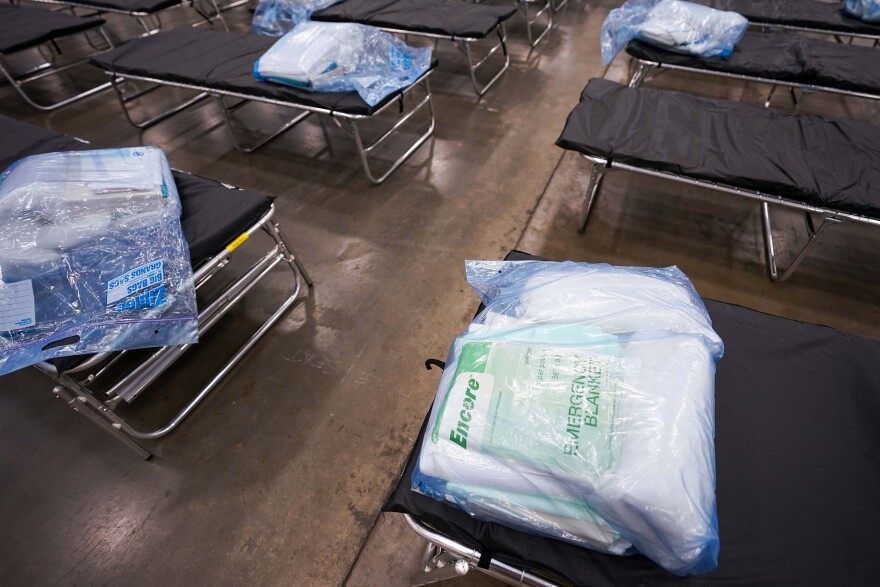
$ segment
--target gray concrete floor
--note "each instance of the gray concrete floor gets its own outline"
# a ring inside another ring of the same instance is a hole
[[[175,433],[151,445],[157,456],[147,463],[51,397],[49,381],[32,369],[0,379],[0,521],[0,585],[405,585],[418,568],[423,545],[396,515],[380,515],[379,507],[396,480],[434,394],[438,376],[422,367],[425,357],[444,357],[450,341],[466,324],[478,303],[463,278],[463,259],[501,257],[513,247],[552,258],[683,268],[703,296],[880,338],[880,233],[858,226],[836,227],[789,282],[772,285],[766,277],[757,205],[746,201],[623,173],[609,175],[587,233],[576,233],[576,217],[589,167],[577,157],[552,145],[589,77],[625,78],[628,63],[620,57],[606,73],[599,62],[597,33],[612,2],[570,1],[551,36],[536,51],[528,52],[520,14],[510,28],[513,64],[499,86],[478,102],[471,93],[459,53],[446,42],[437,46],[441,64],[432,81],[437,113],[437,136],[383,186],[373,187],[363,177],[349,139],[329,122],[312,120],[250,156],[232,150],[216,106],[208,103],[140,134],[126,123],[112,93],[106,93],[52,114],[32,111],[6,86],[0,87],[0,112],[105,146],[152,144],[163,147],[174,167],[276,196],[281,222],[316,283],[308,301],[296,307],[225,381],[203,407]],[[283,285],[279,278],[253,294],[158,386],[132,405],[133,417],[147,424],[168,417],[227,350],[265,315]],[[649,85],[759,102],[767,87],[669,73]],[[813,95],[804,111],[877,122],[876,103]],[[782,255],[790,254],[804,237],[802,219],[783,211],[776,221]],[[226,14],[235,29],[247,30],[248,12],[241,8]],[[494,584],[472,573],[457,585]],[[133,28],[114,17],[115,33]],[[265,123],[278,115],[261,111]]]

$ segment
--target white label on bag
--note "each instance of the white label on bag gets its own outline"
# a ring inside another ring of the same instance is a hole
[[[164,265],[163,260],[159,259],[132,269],[123,274],[108,280],[107,285],[107,304],[109,305],[145,289],[157,286],[164,282]]]
[[[32,280],[24,280],[6,284],[0,283],[0,331],[10,332],[35,325],[35,309]]]

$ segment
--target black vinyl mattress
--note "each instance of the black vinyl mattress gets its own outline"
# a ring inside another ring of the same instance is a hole
[[[255,62],[276,42],[276,38],[239,33],[184,27],[133,40],[122,46],[94,57],[91,62],[109,72],[151,78],[168,82],[238,93],[253,97],[281,101],[294,106],[301,105],[354,115],[370,115],[398,96],[400,92],[394,93],[372,108],[355,92],[313,92],[279,84],[255,80],[253,73]]]
[[[2,5],[0,9],[0,54],[10,53],[37,46],[48,41],[88,30],[103,25],[104,19],[91,17],[76,17],[65,13],[55,12],[35,7],[11,5]]]
[[[847,15],[843,10],[843,0],[831,3],[820,0],[693,0],[698,3],[710,6],[717,9],[737,12],[755,24],[779,25],[817,29],[843,33],[854,33],[880,36],[880,24],[863,22],[857,18]]]
[[[876,48],[845,44],[815,39],[799,35],[747,32],[728,58],[717,57],[703,58],[674,52],[639,41],[631,41],[626,49],[628,54],[639,59],[660,63],[763,78],[872,94],[880,96],[880,57]]]
[[[311,20],[335,22],[351,22],[374,26],[408,31],[457,37],[481,39],[490,34],[500,23],[509,18],[517,11],[515,5],[497,6],[469,3],[459,0],[345,0],[345,1],[313,14]]]
[[[880,341],[845,334],[829,328],[795,321],[705,299],[715,329],[725,342],[725,354],[716,367],[716,461],[720,548],[719,565],[715,570],[700,576],[676,577],[641,555],[626,557],[603,554],[556,540],[529,535],[493,523],[477,522],[462,511],[409,490],[424,431],[424,424],[400,480],[383,507],[383,511],[409,513],[462,544],[517,567],[548,572],[583,586],[652,585],[797,585],[801,586],[874,585],[880,580],[880,543],[876,540],[880,521],[880,425]],[[425,386],[437,385],[438,376],[426,376]]]
[[[840,211],[880,218],[880,127],[861,122],[829,120],[817,115],[797,115],[751,104],[703,98],[684,93],[644,88],[629,88],[604,79],[592,79],[583,90],[580,101],[570,114],[557,144],[561,147],[616,162],[722,183],[730,186],[762,192]]]
[[[71,0],[81,4],[98,9],[112,10],[133,13],[139,13],[152,14],[168,8],[182,4],[182,0]]]

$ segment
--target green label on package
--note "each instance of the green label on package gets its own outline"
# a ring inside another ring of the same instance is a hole
[[[461,449],[519,461],[543,470],[558,470],[572,474],[599,473],[613,466],[615,452],[614,439],[617,395],[621,374],[619,360],[613,356],[583,349],[529,345],[501,342],[464,343],[452,384],[431,433],[433,442],[448,441]]]

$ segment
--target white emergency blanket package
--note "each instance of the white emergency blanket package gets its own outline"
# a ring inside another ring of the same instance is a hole
[[[725,57],[729,56],[748,28],[748,20],[738,13],[713,9],[699,4],[678,0],[628,0],[623,5],[609,12],[601,30],[601,49],[603,65],[608,65],[619,51],[633,38],[677,52],[703,57]]]
[[[301,23],[282,37],[254,64],[255,79],[280,83],[318,92],[341,92],[356,91],[368,105],[374,106],[391,94],[412,84],[430,68],[432,49],[411,47],[392,35],[373,27],[351,23],[309,22]]]
[[[181,204],[165,154],[154,146],[133,148],[52,153],[20,159],[0,175],[0,375],[54,357],[198,342],[198,314],[188,248],[180,224]]]
[[[714,331],[706,309],[687,277],[676,268],[654,269],[567,262],[519,261],[467,261],[467,278],[486,306],[452,346],[431,413],[411,489],[449,503],[482,520],[500,523],[529,533],[544,535],[612,554],[641,553],[678,575],[704,573],[716,567],[719,547],[715,493],[714,425],[714,366],[723,353],[723,343]]]

